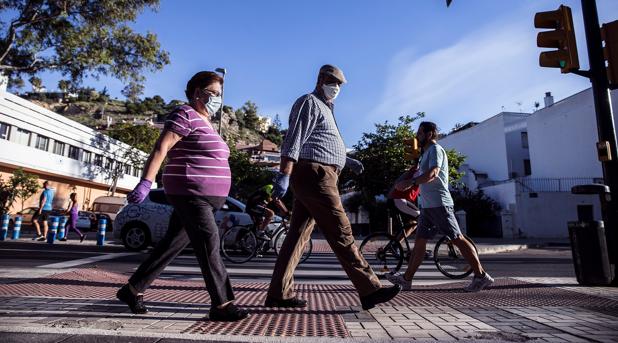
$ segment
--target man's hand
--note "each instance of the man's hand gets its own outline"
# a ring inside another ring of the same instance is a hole
[[[359,175],[364,171],[364,167],[363,164],[359,161],[355,159],[348,157],[346,157],[346,162],[345,166],[351,169],[354,174]]]
[[[141,179],[140,181],[134,189],[134,190],[127,195],[127,201],[130,203],[141,203],[145,198],[148,194],[152,185],[152,181],[145,179]]]
[[[275,177],[273,181],[274,181],[274,187],[273,192],[272,194],[273,198],[278,199],[282,198],[286,193],[289,186],[290,175],[283,173],[279,172]]]

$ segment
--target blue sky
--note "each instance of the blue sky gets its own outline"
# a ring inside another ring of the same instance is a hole
[[[162,0],[159,12],[144,12],[133,25],[137,31],[156,33],[163,47],[170,53],[171,63],[162,71],[147,75],[145,96],[161,95],[165,100],[182,99],[186,81],[197,71],[226,67],[225,103],[237,108],[248,100],[255,101],[262,115],[279,115],[285,126],[291,105],[297,97],[313,89],[317,71],[322,64],[331,63],[342,68],[348,80],[337,99],[336,116],[347,146],[355,144],[364,132],[372,131],[374,123],[388,121],[395,122],[400,115],[422,111],[445,132],[458,123],[483,120],[502,111],[532,111],[535,100],[542,104],[545,91],[551,91],[557,101],[590,86],[587,79],[572,74],[562,75],[558,69],[540,68],[533,17],[536,12],[556,9],[561,3],[570,6],[573,11],[582,70],[588,67],[580,0],[454,0],[450,8],[446,8],[444,0],[340,1],[327,0],[299,1],[240,1]],[[601,23],[618,19],[618,0],[596,0]],[[106,85],[113,96],[119,96],[124,84],[117,80],[104,78],[98,81],[88,80],[84,83],[100,90]],[[40,74],[49,89],[54,89],[61,76],[51,73]]]

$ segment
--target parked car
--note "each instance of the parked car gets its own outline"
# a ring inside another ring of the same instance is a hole
[[[92,211],[98,216],[97,220],[102,217],[108,219],[108,225],[110,225],[113,220],[115,220],[117,214],[120,210],[126,203],[126,197],[106,196],[100,196],[95,199],[92,205]]]
[[[28,207],[12,215],[9,220],[9,228],[14,226],[15,217],[20,216],[22,217],[22,226],[32,226],[33,224],[32,218],[38,210],[38,207]],[[62,216],[64,211],[63,209],[53,209],[50,214],[50,216]],[[51,217],[48,222],[51,224]],[[64,216],[67,217],[69,216]]]
[[[113,223],[113,235],[114,239],[122,241],[123,245],[129,250],[136,251],[144,249],[150,245],[154,245],[165,235],[173,209],[171,205],[167,202],[163,189],[151,190],[147,198],[141,204],[127,204],[118,212]],[[226,201],[222,208],[215,213],[215,220],[219,226],[225,217],[232,225],[248,225],[252,224],[252,220],[248,214],[244,212],[245,206],[243,203],[231,197],[227,197]]]

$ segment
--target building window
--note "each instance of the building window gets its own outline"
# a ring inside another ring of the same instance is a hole
[[[88,163],[92,163],[92,153],[88,151],[84,150],[82,153],[82,162]]]
[[[108,157],[107,159],[106,157],[105,167],[103,167],[107,170],[112,170],[114,163],[113,159]]]
[[[68,157],[75,160],[79,160],[79,157],[80,149],[74,146],[69,146],[68,155]]]
[[[136,177],[140,177],[141,173],[141,170],[139,168],[135,167],[134,169],[133,167],[133,176]]]
[[[44,136],[38,135],[37,134],[37,138],[35,148],[40,150],[47,151],[48,151],[49,143],[49,138]]]
[[[103,165],[103,156],[98,154],[95,155],[94,164],[97,166],[102,167]]]
[[[131,175],[132,170],[131,169],[131,165],[129,164],[125,164],[124,169],[124,174],[129,175]]]
[[[14,138],[16,143],[28,146],[30,145],[30,141],[31,133],[30,131],[19,128],[17,128],[15,137]]]
[[[529,147],[528,142],[528,137],[527,132],[521,132],[521,134],[522,148],[526,148],[527,149]]]
[[[5,123],[0,123],[0,139],[10,140],[9,139],[9,135],[10,125],[9,125]]]
[[[55,154],[63,156],[64,155],[65,147],[65,143],[60,142],[58,141],[54,141],[53,152]],[[43,148],[42,150],[44,150]],[[38,149],[38,146],[37,147]]]
[[[531,164],[529,159],[524,159],[524,173],[526,176],[531,175]]]

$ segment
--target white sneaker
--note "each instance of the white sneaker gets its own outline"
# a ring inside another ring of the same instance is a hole
[[[407,280],[404,278],[404,274],[400,273],[390,274],[392,273],[388,273],[384,275],[388,281],[396,285],[400,285],[403,291],[410,291],[412,288],[412,280]]]
[[[494,283],[494,279],[487,273],[485,272],[483,276],[479,277],[474,277],[471,283],[466,287],[463,289],[467,292],[478,292],[484,289]]]

